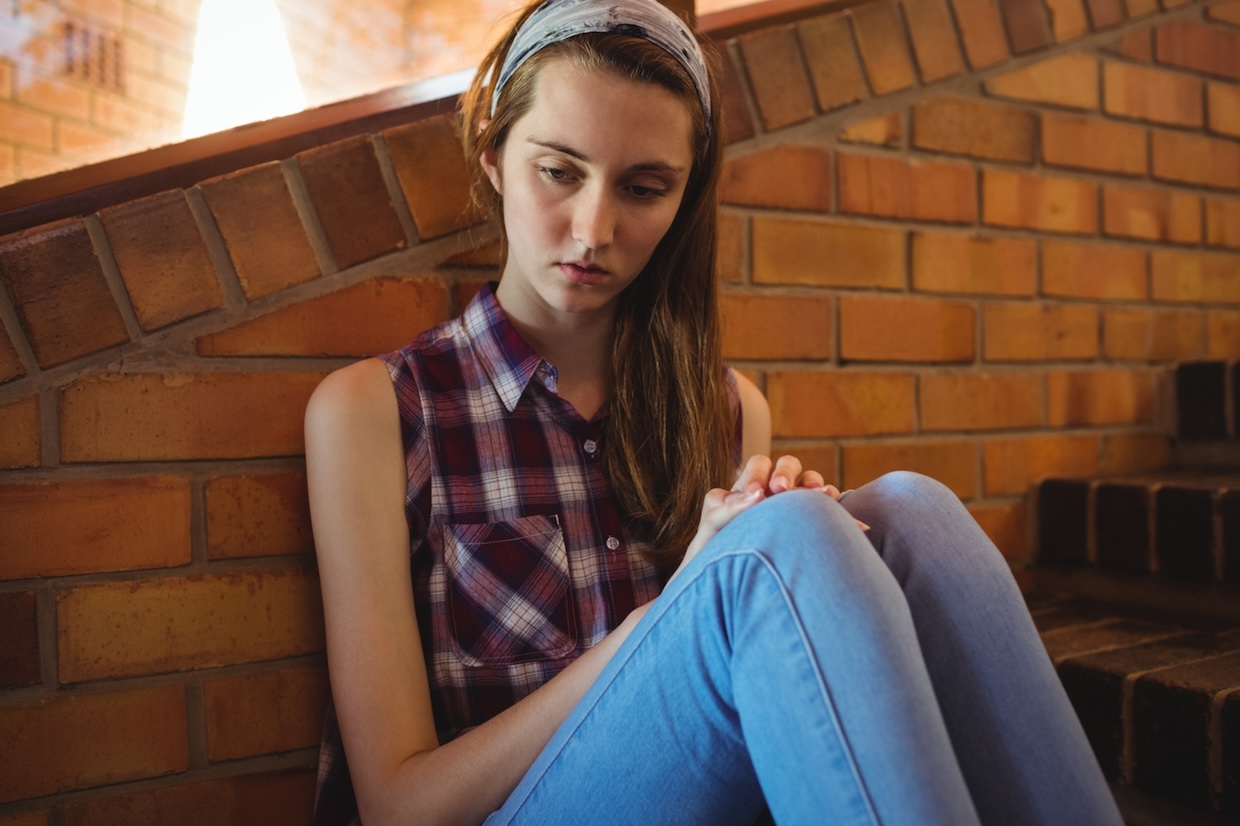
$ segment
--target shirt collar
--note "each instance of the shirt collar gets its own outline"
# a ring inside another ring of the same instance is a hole
[[[537,378],[546,389],[554,395],[557,391],[557,375],[555,367],[538,355],[522,337],[497,301],[494,290],[495,282],[489,282],[480,289],[462,314],[463,325],[484,370],[506,408],[511,414],[531,380]]]

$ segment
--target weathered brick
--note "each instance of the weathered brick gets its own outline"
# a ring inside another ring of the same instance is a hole
[[[1147,297],[1146,276],[1146,254],[1144,250],[1126,246],[1048,241],[1042,243],[1043,291],[1045,295],[1106,300],[1143,300]]]
[[[1086,0],[1087,7],[1093,28],[1098,29],[1108,28],[1123,22],[1126,11],[1125,3],[1120,0]]]
[[[1218,3],[1214,4],[1206,9],[1207,17],[1212,20],[1216,20],[1236,25],[1240,25],[1240,0],[1227,0],[1227,2]]]
[[[916,77],[906,44],[907,40],[898,4],[889,2],[870,3],[850,10],[859,50],[871,89],[875,95],[881,96],[913,86],[916,82]]]
[[[1080,0],[1047,0],[1047,6],[1050,16],[1053,35],[1056,42],[1061,43],[1078,38],[1088,32],[1089,26],[1084,3]]]
[[[1208,123],[1210,131],[1233,137],[1240,137],[1240,87],[1232,84],[1212,82],[1207,82],[1207,99]]]
[[[383,134],[401,189],[410,209],[420,238],[427,239],[441,236],[477,223],[482,217],[473,203],[468,167],[450,115],[441,115],[386,130]]]
[[[1028,561],[1032,554],[1027,537],[1027,508],[1023,501],[1000,504],[971,503],[968,507],[969,512],[1006,559],[1012,562],[1021,562]]]
[[[778,437],[824,437],[873,435],[911,432],[914,427],[914,377],[911,373],[836,371],[827,372],[775,372],[768,375],[766,389],[772,412],[773,434]]]
[[[1187,19],[1168,21],[1159,25],[1156,31],[1156,56],[1160,62],[1230,79],[1240,80],[1240,32]]]
[[[910,161],[894,157],[863,155],[840,152],[838,156],[839,204],[841,212],[877,215],[887,217],[963,223],[971,223],[976,220],[977,212],[975,175],[971,166],[959,163]]]
[[[297,160],[309,195],[338,266],[344,268],[405,247],[407,242],[384,181],[372,144],[367,136],[359,136],[319,147],[299,154]]]
[[[1108,235],[1157,241],[1167,241],[1179,243],[1198,243],[1201,237],[1201,199],[1196,195],[1178,190],[1107,183],[1103,185],[1103,232]]]
[[[902,4],[922,82],[929,83],[963,72],[964,66],[950,11],[945,0],[905,0]]]
[[[0,433],[5,434],[0,444],[0,468],[21,468],[38,466],[41,462],[41,426],[39,400],[36,395],[26,399],[0,406]]]
[[[278,773],[242,775],[72,803],[64,807],[64,826],[157,826],[173,823],[183,826],[211,826],[222,823],[287,824],[312,822],[315,776],[314,770],[303,769]]]
[[[214,762],[317,746],[321,735],[328,690],[326,668],[308,667],[212,680],[204,684],[208,758]]]
[[[299,455],[304,451],[302,428],[306,402],[323,373],[221,373],[205,372],[190,374],[111,374],[82,380],[61,390],[61,458],[68,462],[145,461]]]
[[[102,210],[100,216],[139,323],[146,330],[156,329],[220,306],[222,302],[220,287],[206,247],[196,225],[183,192],[178,190],[162,193]]]
[[[6,630],[0,638],[0,688],[18,687],[36,684],[40,681],[40,669],[36,601],[36,594],[31,591],[0,593],[0,626]]]
[[[984,222],[989,224],[1069,233],[1096,234],[1098,227],[1098,192],[1095,183],[1075,179],[1033,175],[992,169],[983,170],[982,198]]]
[[[497,270],[496,277],[498,277],[498,270],[504,263],[504,253],[503,246],[498,240],[476,246],[451,256],[440,263],[440,268],[485,268]]]
[[[1042,635],[1043,643],[1054,664],[1058,666],[1066,659],[1149,642],[1178,633],[1164,625],[1140,620],[1131,620],[1114,618],[1095,623],[1087,623],[1077,627],[1062,628]]]
[[[797,29],[811,77],[818,106],[823,111],[830,111],[856,102],[867,96],[866,83],[856,55],[847,17],[839,13],[813,18],[800,24]]]
[[[801,284],[821,286],[903,287],[905,282],[905,239],[902,230],[815,221],[753,218],[753,278],[755,282],[769,284]]]
[[[761,119],[766,130],[771,131],[807,120],[815,115],[814,96],[804,70],[796,32],[791,26],[773,26],[739,37],[739,44]]]
[[[1240,256],[1229,253],[1207,253],[1175,252],[1156,250],[1151,255],[1152,297],[1159,301],[1185,302],[1240,303]]]
[[[1047,478],[1038,483],[1034,489],[1037,504],[1034,509],[1036,545],[1036,561],[1042,565],[1065,567],[1079,567],[1088,564],[1089,523],[1091,484],[1088,480],[1068,478]],[[1034,620],[1040,630],[1043,625],[1043,615],[1035,615]],[[1020,447],[1013,442],[1002,449],[1013,452]],[[1018,481],[1008,480],[1006,484],[1018,484]]]
[[[434,279],[380,277],[319,298],[301,302],[256,318],[227,330],[199,338],[196,346],[201,356],[297,355],[370,356],[391,351],[405,344],[416,334],[447,318],[447,293],[442,283]]]
[[[1047,9],[1041,0],[999,0],[1009,40],[1015,53],[1022,54],[1051,45],[1054,40]]]
[[[1208,197],[1205,200],[1206,226],[1206,240],[1209,245],[1240,248],[1240,199],[1228,199]]]
[[[17,353],[6,332],[0,327],[0,384],[25,375],[25,370]]]
[[[1099,353],[1098,309],[1088,305],[1028,303],[993,303],[983,307],[983,355],[987,361],[1021,361],[1091,359]]]
[[[827,212],[831,211],[831,154],[828,148],[816,146],[781,145],[774,148],[742,156],[728,162],[725,166],[720,184],[721,201],[732,204]]]
[[[38,362],[43,367],[53,366],[128,341],[128,335],[119,311],[114,302],[84,223],[79,219],[71,219],[0,238],[0,281],[6,286]]]
[[[1042,156],[1046,164],[1133,175],[1144,175],[1148,168],[1146,131],[1143,127],[1107,120],[1046,112],[1041,117]]]
[[[857,488],[889,472],[903,470],[918,472],[940,481],[963,499],[974,498],[978,489],[978,449],[974,442],[966,440],[934,440],[936,441],[872,442],[843,446],[843,485],[845,489]]]
[[[902,115],[897,112],[849,124],[841,129],[838,135],[840,141],[845,142],[862,143],[883,146],[896,146],[901,143],[903,132]]]
[[[1151,63],[1153,59],[1153,40],[1151,30],[1142,30],[1132,31],[1122,36],[1111,46],[1107,50],[1131,59],[1147,63]],[[1131,17],[1142,16],[1159,10],[1157,0],[1125,0]],[[1139,10],[1140,14],[1134,13],[1134,9]]]
[[[1201,127],[1204,123],[1204,114],[1202,102],[1202,81],[1188,74],[1118,61],[1106,61],[1103,66],[1104,110],[1112,115],[1173,125]]]
[[[219,477],[209,480],[205,485],[207,542],[209,556],[213,559],[305,553],[312,552],[313,546],[305,473],[266,473],[252,475]]]
[[[1175,360],[1196,358],[1202,355],[1203,323],[1201,313],[1196,311],[1162,310],[1131,308],[1103,310],[1103,355],[1109,359],[1132,360]]]
[[[1009,58],[1007,40],[998,8],[993,0],[951,0],[963,42],[968,62],[973,69],[987,68]]]
[[[1173,457],[1171,442],[1167,434],[1160,432],[1150,433],[1121,433],[1111,434],[1105,437],[1100,471],[1105,474],[1123,475],[1150,472],[1165,469],[1170,465]]]
[[[745,89],[741,70],[730,53],[724,52],[722,63],[723,71],[719,73],[719,79],[723,110],[723,140],[726,145],[746,140],[754,136],[756,132],[745,96]]]
[[[1220,360],[1234,358],[1240,351],[1240,312],[1208,311],[1206,320],[1207,340],[1206,358]]]
[[[117,582],[76,587],[57,593],[57,621],[60,679],[64,683],[207,668],[315,653],[323,650],[322,608],[317,577],[303,570],[286,570],[235,574],[161,578],[137,582]]]
[[[983,474],[985,495],[1008,495],[1025,494],[1034,482],[1047,477],[1060,475],[1077,476],[1089,476],[1097,473],[1099,445],[1097,436],[1040,435],[1025,437],[987,439],[983,445]]]
[[[746,257],[746,236],[748,232],[748,217],[720,210],[718,221],[716,255],[716,273],[720,280],[726,282],[740,282],[749,269]],[[458,308],[465,305],[458,303]]]
[[[802,463],[805,469],[818,471],[823,476],[825,483],[842,486],[838,471],[838,463],[839,448],[834,444],[815,443],[811,444],[781,442],[773,447],[771,455],[775,457],[790,455],[797,457]]]
[[[916,232],[912,234],[912,254],[913,286],[916,291],[1011,295],[1034,295],[1037,285],[1037,251],[1035,242],[1018,239],[978,237],[954,233]]]
[[[840,298],[840,356],[842,360],[877,361],[949,362],[972,361],[975,355],[975,311],[972,303],[915,297],[868,295],[847,295]]]
[[[988,81],[986,85],[989,93],[1002,97],[1079,109],[1096,110],[1099,104],[1096,58],[1084,53],[1069,53],[1064,55],[1035,63],[1027,67],[1001,75]]]
[[[0,102],[0,138],[7,143],[37,147],[50,151],[54,149],[54,132],[55,118],[49,114],[39,112],[28,107],[6,102]]]
[[[50,813],[49,811],[35,811],[18,815],[6,816],[0,817],[0,826],[48,826]]]
[[[169,567],[189,563],[191,551],[190,528],[191,496],[188,480],[169,477],[8,484],[0,486],[0,501],[5,517],[0,523],[0,544],[6,551],[0,558],[0,579],[21,579],[93,572]]]
[[[1047,375],[1047,423],[1052,426],[1099,425],[1109,424],[1148,424],[1153,422],[1155,406],[1155,383],[1153,374],[1147,371],[1117,370],[1093,370],[1089,371],[1054,371]]]
[[[1240,187],[1240,143],[1182,132],[1162,130],[1152,130],[1152,173],[1155,178],[1196,184],[1206,187],[1233,189]]]
[[[953,372],[949,373],[924,373],[920,376],[919,405],[921,428],[927,431],[969,431],[995,429],[1040,427],[1043,423],[1043,396],[1041,373],[1011,372],[991,373]]]
[[[1032,112],[1010,106],[971,99],[939,97],[917,102],[913,111],[913,144],[920,148],[984,158],[1025,163],[1033,163],[1037,118]]]
[[[0,738],[8,746],[0,751],[0,775],[6,779],[0,787],[0,803],[38,797],[66,790],[92,787],[185,771],[189,764],[185,691],[181,685],[173,685],[127,691],[115,691],[52,699],[36,705],[0,705]]]
[[[233,173],[199,184],[223,238],[245,295],[253,300],[318,277],[321,273],[278,163],[272,162]]]
[[[756,293],[723,293],[720,308],[723,321],[725,359],[776,359],[785,360],[804,359],[819,360],[832,358],[834,348],[834,300],[827,296]]]

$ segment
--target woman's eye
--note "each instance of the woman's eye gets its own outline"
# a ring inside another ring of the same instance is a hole
[[[570,178],[569,173],[563,169],[555,167],[540,166],[538,168],[540,173],[552,181],[561,182],[567,182]]]
[[[631,185],[629,188],[630,193],[641,200],[648,200],[660,197],[666,194],[665,190],[656,188],[638,185]]]

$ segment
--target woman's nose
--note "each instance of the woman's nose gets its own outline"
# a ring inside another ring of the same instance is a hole
[[[581,192],[573,214],[573,239],[589,249],[596,250],[605,247],[611,243],[614,237],[616,220],[616,207],[609,193],[590,188]]]

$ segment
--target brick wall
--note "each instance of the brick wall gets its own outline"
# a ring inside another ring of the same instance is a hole
[[[955,490],[1019,571],[1031,560],[1025,493],[1043,475],[1151,470],[1170,462],[1159,389],[1175,361],[1240,355],[1240,3],[1155,5],[1152,1],[892,0],[754,32],[727,43],[729,151],[721,243],[729,358],[761,384],[771,399],[778,450],[795,450],[847,487],[899,466],[935,474]],[[304,489],[300,416],[319,377],[353,359],[399,346],[415,332],[458,311],[495,264],[494,230],[469,213],[464,166],[446,117],[322,147],[288,159],[0,239],[0,686],[0,770],[0,823],[218,822],[240,812],[267,822],[305,821],[325,682],[321,621]]]

